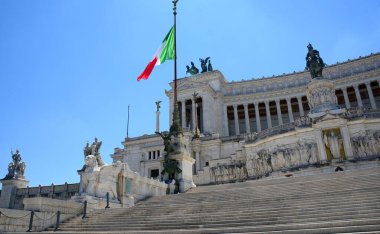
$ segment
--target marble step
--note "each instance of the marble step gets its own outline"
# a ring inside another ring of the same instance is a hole
[[[364,218],[366,219],[338,220],[321,221],[313,222],[303,222],[301,219],[300,222],[291,222],[283,224],[277,224],[273,223],[260,225],[256,222],[234,223],[228,223],[228,225],[223,224],[201,225],[180,225],[180,228],[178,228],[178,225],[172,229],[200,229],[198,228],[207,229],[218,229],[219,231],[224,230],[228,232],[241,232],[242,230],[252,232],[264,232],[292,230],[307,229],[322,229],[351,226],[361,226],[370,225],[377,226],[377,229],[373,229],[369,231],[380,230],[380,218],[377,217],[372,219]],[[98,231],[111,231],[142,230],[146,229],[157,230],[171,230],[163,225],[162,226],[146,227],[147,226],[135,227],[113,226],[89,227],[83,228],[79,226],[71,228],[65,228],[66,231],[78,231],[76,232],[85,231],[89,232]],[[368,229],[362,230],[364,231]]]
[[[89,228],[94,229],[98,229],[106,226],[110,227],[117,226],[117,229],[157,229],[178,228],[178,224],[183,228],[211,227],[216,226],[226,226],[230,227],[232,226],[249,224],[250,226],[267,225],[275,225],[293,223],[315,222],[330,221],[356,220],[361,219],[373,219],[375,218],[380,219],[380,213],[375,214],[371,213],[365,214],[355,214],[349,215],[338,213],[334,214],[330,214],[325,216],[317,216],[311,217],[307,216],[289,217],[270,217],[263,219],[252,218],[246,217],[242,218],[236,217],[234,219],[220,220],[216,220],[208,222],[200,218],[196,220],[189,220],[185,218],[184,220],[165,220],[155,221],[126,222],[128,221],[123,222],[109,221],[94,223],[84,223],[80,225],[62,225],[61,227],[67,230],[79,228],[84,230]]]

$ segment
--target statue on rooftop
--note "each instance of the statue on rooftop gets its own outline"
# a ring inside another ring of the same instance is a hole
[[[200,57],[199,61],[201,62],[201,66],[202,70],[201,73],[207,72],[207,63],[210,58],[210,57],[205,58],[207,59],[201,59]]]
[[[305,69],[310,71],[311,76],[313,79],[318,77],[322,77],[322,71],[325,64],[319,54],[319,52],[318,50],[314,50],[311,44],[309,43],[307,47],[308,48],[308,52],[305,59],[306,59],[306,67]]]
[[[22,159],[18,149],[17,149],[15,153],[14,154],[12,150],[11,153],[12,157],[12,161],[8,166],[8,171],[7,175],[1,180],[15,179],[24,178],[24,174],[26,166],[25,162],[21,162]]]
[[[191,63],[191,67],[187,66],[186,65],[187,70],[186,73],[190,73],[192,75],[198,74],[199,73],[199,69],[195,67],[194,63],[192,61]]]

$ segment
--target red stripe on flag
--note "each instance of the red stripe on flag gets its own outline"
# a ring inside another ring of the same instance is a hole
[[[147,80],[151,73],[157,61],[157,57],[155,57],[146,67],[145,69],[137,79],[137,81],[141,81],[139,80],[143,79]]]

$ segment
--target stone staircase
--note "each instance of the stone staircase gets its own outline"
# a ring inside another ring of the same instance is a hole
[[[380,167],[361,170],[347,171],[309,176],[292,177],[267,180],[250,181],[239,183],[197,187],[184,194],[157,197],[138,203],[135,207],[127,209],[117,209],[97,210],[89,214],[87,218],[83,220],[79,217],[62,224],[56,233],[380,233]]]

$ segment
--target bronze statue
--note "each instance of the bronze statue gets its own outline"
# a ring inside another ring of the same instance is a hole
[[[155,111],[159,112],[161,106],[160,105],[161,101],[157,101],[155,102],[157,110]]]
[[[86,144],[83,151],[84,151],[84,158],[85,158],[90,155],[94,155],[95,156],[97,160],[98,166],[102,166],[105,165],[105,164],[102,159],[100,153],[100,148],[102,144],[102,141],[98,141],[98,140],[96,137],[94,141],[90,146],[88,142]],[[80,170],[80,171],[85,168],[85,166]]]
[[[199,61],[201,62],[201,66],[202,70],[201,73],[207,72],[207,63],[210,58],[210,57],[205,58],[207,59],[201,59],[200,57]]]
[[[325,65],[322,59],[319,54],[319,52],[318,50],[314,50],[311,44],[309,43],[307,47],[308,48],[308,52],[305,59],[306,59],[306,67],[305,69],[310,71],[311,77],[314,78],[318,77],[322,77],[322,72],[323,68]]]
[[[211,60],[209,60],[208,63],[208,71],[213,71],[212,65],[211,64]]]
[[[24,174],[26,166],[25,162],[21,162],[22,159],[18,149],[17,148],[16,153],[13,153],[13,151],[11,151],[12,158],[12,162],[8,164],[8,171],[7,175],[1,180],[15,179],[24,178]]]
[[[191,67],[187,66],[186,67],[187,69],[186,74],[189,73],[192,75],[198,74],[199,73],[199,69],[195,67],[194,63],[191,61]]]

